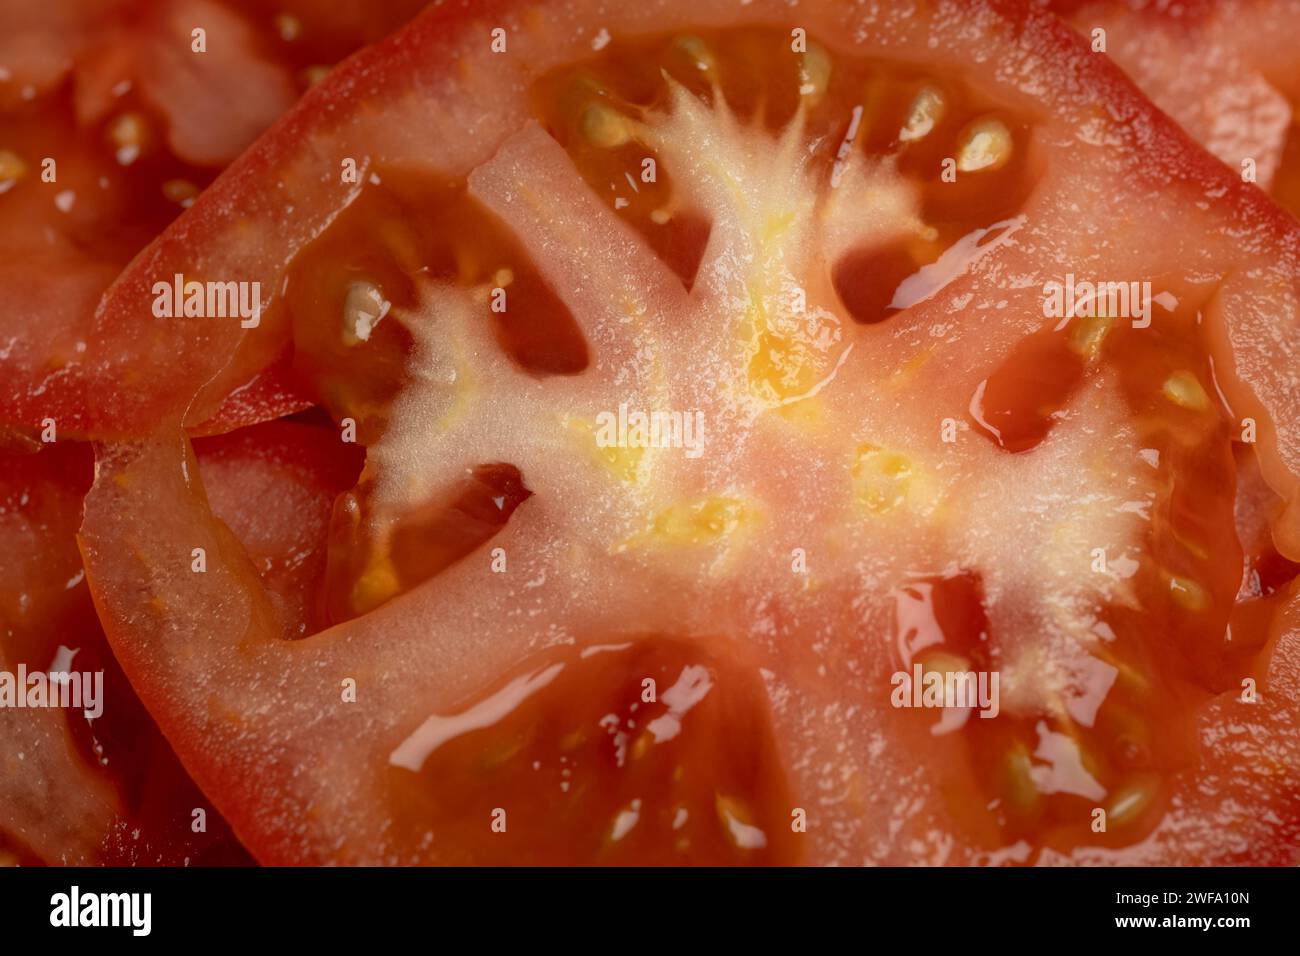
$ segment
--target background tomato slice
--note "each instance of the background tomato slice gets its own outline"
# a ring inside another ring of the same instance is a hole
[[[1106,30],[1108,53],[1159,107],[1176,119],[1190,135],[1240,175],[1247,160],[1252,163],[1251,178],[1294,214],[1300,211],[1300,137],[1297,133],[1296,104],[1300,102],[1300,71],[1293,52],[1300,35],[1300,7],[1291,0],[1238,0],[1168,4],[1145,0],[1114,0],[1087,2],[1054,0],[1048,4],[1091,39],[1093,29]]]
[[[6,455],[0,477],[0,534],[5,542],[0,554],[2,565],[0,668],[13,675],[19,664],[46,670],[62,642],[82,651],[81,638],[99,631],[89,601],[74,537],[81,497],[90,484],[92,460],[89,449],[70,447],[39,455]],[[21,863],[35,859],[81,865],[96,860],[99,844],[119,820],[120,808],[113,793],[78,749],[69,723],[82,717],[51,710],[24,710],[0,707],[4,746],[0,759],[0,851]]]
[[[74,541],[82,494],[90,482],[90,449],[69,447],[67,439],[105,425],[85,403],[85,380],[95,375],[90,328],[99,296],[130,257],[179,212],[213,176],[333,63],[402,22],[420,4],[396,2],[362,16],[359,4],[285,3],[272,12],[260,3],[58,1],[38,7],[19,2],[0,4],[0,108],[6,131],[0,139],[0,282],[8,304],[0,365],[8,387],[0,407],[0,445],[29,453],[5,458],[10,500],[5,533],[17,563],[6,598],[6,661],[45,668],[61,634],[88,669],[104,668],[114,705],[92,733],[83,722],[45,713],[5,712],[9,726],[4,781],[11,815],[0,823],[25,860],[140,863],[246,861],[216,811],[206,836],[191,831],[190,808],[206,805],[118,669],[91,609]],[[201,431],[219,433],[305,409],[311,401],[274,367],[235,390]],[[214,448],[214,492],[261,475],[259,492],[273,494],[279,475],[266,475],[267,457],[293,441],[261,450]],[[254,542],[267,532],[239,519],[245,500],[231,493],[229,513]],[[301,548],[285,555],[290,574],[312,566]],[[203,26],[209,49],[193,54],[191,29]],[[41,431],[64,441],[35,456]],[[311,497],[305,491],[293,498],[300,522]],[[58,515],[36,514],[40,501],[58,501]],[[46,156],[55,161],[53,182],[42,181]],[[305,605],[285,610],[294,622],[309,612]],[[246,459],[247,469],[221,465],[233,457]],[[327,477],[338,467],[337,457],[322,470]]]
[[[0,823],[0,841],[23,862],[170,865],[244,863],[249,860],[221,817],[194,785],[132,689],[110,651],[92,607],[75,538],[83,496],[93,477],[90,446],[59,442],[33,454],[5,455],[0,507],[4,587],[0,591],[0,666],[13,673],[20,662],[30,670],[46,670],[58,661],[78,671],[104,671],[104,714],[90,723],[76,712],[2,709],[6,742],[0,760],[0,788],[7,794]],[[277,604],[279,624],[288,635],[319,627],[318,586],[324,574],[326,531],[335,497],[355,482],[361,455],[340,454],[332,427],[283,420],[198,441],[197,462],[214,509],[238,537]],[[195,808],[206,814],[202,831],[193,830]]]
[[[92,455],[89,446],[68,443],[48,446],[38,454],[6,455],[0,486],[0,536],[4,585],[0,592],[0,667],[13,674],[21,663],[30,673],[58,668],[103,674],[102,714],[92,721],[76,710],[2,708],[4,739],[0,760],[0,789],[5,796],[0,814],[0,846],[20,863],[142,865],[216,864],[248,861],[219,814],[192,783],[126,680],[109,649],[93,609],[75,539],[84,493],[91,483]],[[201,832],[193,829],[195,808],[206,814]]]
[[[90,402],[87,391],[108,366],[121,341],[102,338],[92,319],[100,296],[115,275],[228,164],[335,62],[404,21],[419,6],[409,1],[383,5],[361,17],[357,5],[288,4],[272,9],[255,2],[120,0],[39,5],[7,0],[0,7],[0,110],[5,126],[0,153],[0,288],[10,305],[0,323],[0,371],[12,386],[0,400],[0,425],[32,435],[52,419],[66,439],[114,432],[117,423]],[[271,381],[250,375],[237,395],[204,426],[208,434],[298,411],[310,404],[287,376]],[[194,53],[192,29],[204,28],[206,51]]]

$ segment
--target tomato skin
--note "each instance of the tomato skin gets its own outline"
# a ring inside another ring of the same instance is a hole
[[[1252,179],[1293,214],[1300,214],[1300,169],[1293,113],[1300,98],[1300,72],[1293,52],[1300,35],[1300,6],[1292,0],[1203,0],[1174,4],[1151,0],[1040,0],[1041,4],[1066,19],[1091,40],[1094,29],[1107,33],[1107,52],[1160,108],[1172,115],[1197,141],[1243,177],[1249,159]]]
[[[196,437],[225,434],[242,428],[272,421],[310,409],[315,403],[311,389],[301,383],[291,367],[288,359],[271,363],[225,397],[211,417],[190,427],[189,432]]]
[[[455,574],[355,621],[283,650],[268,596],[238,544],[209,513],[180,425],[206,419],[236,384],[273,362],[288,343],[288,319],[271,309],[258,333],[237,326],[155,324],[156,337],[115,358],[118,371],[135,370],[129,391],[102,389],[95,404],[114,422],[110,433],[135,439],[100,446],[100,479],[90,496],[82,539],[95,595],[113,644],[200,781],[213,793],[263,862],[438,862],[384,842],[386,823],[369,788],[384,756],[435,695],[457,697],[436,682],[439,669],[457,674],[457,681],[484,681],[492,669],[483,648],[423,647],[420,638],[446,638],[444,611],[455,609],[482,630],[492,597],[477,578]],[[1187,149],[1186,138],[1137,95],[1118,71],[1095,63],[1077,38],[1055,21],[1028,15],[1016,4],[960,4],[965,19],[999,43],[1005,59],[1040,68],[1045,58],[1059,64],[1062,100],[1035,105],[1070,136],[1079,114],[1102,121],[1096,103],[1108,103],[1119,148],[1089,153],[1145,217],[1102,208],[1102,222],[1033,223],[1020,238],[1059,248],[1059,259],[1029,266],[1037,277],[1114,233],[1113,255],[1134,257],[1158,274],[1161,269],[1265,270],[1281,306],[1272,331],[1226,306],[1257,286],[1229,286],[1224,301],[1228,319],[1245,325],[1218,354],[1242,376],[1224,389],[1234,400],[1255,401],[1262,421],[1275,422],[1277,448],[1265,471],[1278,491],[1294,498],[1295,420],[1286,369],[1272,372],[1279,348],[1284,356],[1295,351],[1295,298],[1285,298],[1298,251],[1296,227],[1207,156]],[[507,3],[436,10],[325,81],[139,259],[108,295],[96,318],[107,329],[136,325],[146,311],[151,278],[181,269],[198,256],[221,272],[279,288],[286,260],[325,227],[349,192],[301,158],[304,139],[332,157],[353,150],[393,161],[418,159],[441,137],[455,154],[445,159],[452,171],[490,156],[507,131],[489,131],[474,143],[454,139],[465,112],[493,110],[505,123],[521,119],[507,99],[471,88],[417,134],[409,123],[376,124],[349,114],[373,101],[409,106],[408,89],[457,90],[440,66],[454,60],[459,46],[486,42],[480,28],[500,21],[513,30],[562,31],[589,18],[583,3],[533,22]],[[896,829],[886,812],[846,839],[822,830],[811,860],[904,861],[912,841],[940,831],[944,815],[922,798]],[[1169,247],[1147,250],[1152,233],[1188,215],[1183,201],[1213,189],[1231,198],[1205,235],[1171,235]],[[945,33],[941,54],[927,53],[925,25],[891,13],[881,32],[898,29],[889,52],[937,59],[939,69],[961,61],[962,38]],[[351,713],[338,700],[338,680],[359,673],[402,713]],[[164,557],[181,541],[209,549],[209,576],[199,584]],[[842,7],[809,7],[810,29],[821,35],[853,37]],[[1037,326],[1032,292],[1014,297],[1008,339]],[[696,4],[690,22],[725,23],[735,15],[734,5]],[[674,4],[620,12],[630,27],[665,19]],[[836,688],[814,676],[813,665],[799,677],[816,690],[811,703],[832,706]],[[779,4],[753,4],[746,16],[784,25],[789,9]],[[1179,859],[1176,833],[1163,830],[1150,852],[1164,862]],[[1245,856],[1266,850],[1274,831],[1248,834]],[[987,861],[977,846],[942,849],[958,861]],[[1127,862],[1147,850],[1095,850],[1105,862]],[[885,797],[856,789],[863,811],[885,809]],[[582,49],[587,36],[570,39],[570,47],[554,42],[556,60]],[[265,197],[265,182],[283,182],[290,199]],[[1009,82],[1004,94],[1021,102],[1037,101]],[[373,748],[359,764],[351,747],[359,738]],[[1070,171],[1056,166],[1046,184],[1059,188]],[[981,360],[993,357],[1004,340],[986,344]],[[1148,149],[1139,163],[1128,152],[1141,142]],[[1286,666],[1276,672],[1283,688],[1294,678]],[[786,743],[793,749],[818,743],[810,737]],[[545,506],[532,500],[521,507],[522,516]],[[286,201],[300,212],[291,222],[283,215]],[[430,116],[427,102],[415,96],[422,117]],[[1204,859],[1222,859],[1207,843]],[[137,550],[122,558],[123,540]]]

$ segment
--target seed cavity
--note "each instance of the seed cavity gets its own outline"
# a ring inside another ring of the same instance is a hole
[[[1186,610],[1193,612],[1205,611],[1209,605],[1209,598],[1204,588],[1195,581],[1181,576],[1171,576],[1169,580],[1169,587],[1171,596],[1177,604]]]
[[[1008,810],[1020,817],[1028,817],[1034,815],[1040,808],[1042,796],[1033,775],[1033,766],[1029,749],[1024,743],[1017,741],[1005,753],[1002,764],[1002,791]]]
[[[1115,790],[1107,805],[1107,821],[1109,825],[1123,827],[1136,822],[1148,809],[1152,804],[1156,795],[1156,784],[1150,780],[1143,780],[1127,784]]]
[[[177,178],[168,180],[163,183],[161,188],[164,196],[167,200],[187,208],[193,204],[199,193],[198,187],[189,180]]]
[[[305,88],[309,88],[316,85],[325,79],[332,69],[331,65],[317,64],[303,69],[299,75],[300,81]]]
[[[635,739],[630,749],[630,756],[633,761],[637,761],[643,758],[647,754],[654,743],[653,735],[648,731],[642,731]]]
[[[1115,325],[1115,318],[1103,315],[1075,318],[1068,336],[1071,349],[1082,358],[1091,363],[1098,359],[1103,345],[1106,338]]]
[[[736,848],[744,850],[762,849],[767,843],[766,836],[762,830],[751,823],[752,815],[748,808],[737,798],[717,794],[715,798],[715,808],[719,822],[723,825],[725,833]]]
[[[925,86],[918,92],[911,105],[906,123],[900,131],[899,138],[902,142],[910,142],[919,140],[927,136],[942,119],[946,111],[947,104],[943,93],[935,87]]]
[[[281,13],[274,18],[274,24],[278,34],[284,42],[295,42],[302,34],[302,23],[296,16]]]
[[[925,654],[919,659],[924,673],[934,672],[939,674],[962,673],[971,670],[971,661],[964,656],[946,651],[938,650]]]
[[[963,172],[994,171],[1005,165],[1011,157],[1013,150],[1013,139],[1005,124],[995,117],[984,117],[970,123],[959,136],[957,156],[957,168]]]
[[[638,822],[642,804],[641,799],[637,798],[632,800],[628,807],[619,812],[612,823],[608,837],[610,842],[616,842],[620,840],[635,827]]]
[[[366,568],[357,578],[351,590],[351,599],[354,607],[363,611],[370,610],[384,603],[401,592],[402,588],[400,577],[385,548],[379,550],[372,556]]]
[[[485,772],[491,772],[502,768],[523,750],[526,744],[530,743],[531,733],[522,733],[498,741],[484,750],[480,757],[480,771]]]

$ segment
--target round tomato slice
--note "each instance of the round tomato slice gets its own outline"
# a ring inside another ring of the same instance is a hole
[[[120,277],[96,315],[105,338],[134,337],[95,402],[131,439],[100,444],[81,542],[95,601],[122,665],[199,782],[262,862],[952,862],[1107,860],[1294,862],[1296,741],[1275,731],[1294,717],[1296,507],[1300,227],[1201,151],[1058,19],[1010,5],[966,3],[949,12],[707,1],[612,10],[585,2],[434,9],[321,84]],[[366,445],[365,470],[332,515],[325,573],[329,627],[298,641],[254,557],[213,511],[186,432],[287,349],[336,423],[339,454]],[[255,328],[228,317],[158,315],[156,284],[178,274],[205,283],[257,283],[270,297]],[[1249,535],[1238,529],[1237,474],[1257,461]],[[1213,815],[1189,792],[1225,793],[1245,780],[1241,810]],[[1234,842],[1183,844],[1178,834],[1211,822]],[[1250,727],[1249,741],[1224,742],[1223,720]]]

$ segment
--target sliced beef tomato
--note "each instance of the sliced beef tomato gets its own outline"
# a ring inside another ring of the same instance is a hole
[[[325,81],[131,265],[96,313],[102,339],[123,343],[93,399],[126,439],[99,444],[81,541],[95,602],[120,662],[194,776],[262,862],[1297,862],[1296,682],[1300,646],[1293,560],[1300,558],[1297,224],[1189,141],[1058,19],[1010,4],[965,2],[940,9],[704,2],[617,8],[590,3],[452,5],[429,12]],[[284,591],[216,514],[186,432],[287,352],[336,422],[339,454],[366,445],[365,471],[336,505],[328,533],[324,630],[306,637],[286,623]],[[153,284],[177,273],[206,282],[259,282],[272,296],[256,329],[218,318],[155,319]],[[999,674],[1000,706],[913,712],[897,674]],[[1090,281],[1150,283],[1153,299],[1051,316],[1049,288]],[[636,435],[637,416],[657,413],[670,441]]]

